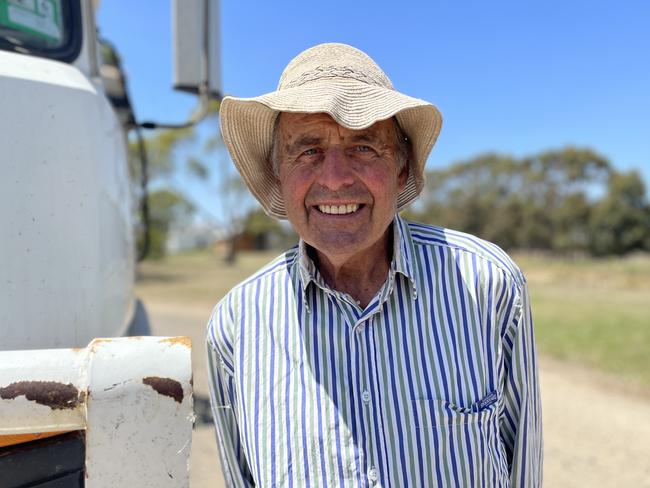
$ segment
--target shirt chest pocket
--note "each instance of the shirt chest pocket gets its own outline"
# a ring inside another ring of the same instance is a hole
[[[497,394],[495,390],[468,407],[463,407],[444,400],[436,399],[417,399],[413,401],[415,414],[414,418],[417,428],[435,428],[452,427],[460,425],[481,424],[486,424],[494,417],[497,405]]]
[[[498,430],[497,392],[493,392],[468,407],[463,407],[440,399],[419,399],[413,401],[413,416],[415,441],[422,453],[421,462],[447,467],[441,470],[441,476],[447,477],[447,486],[490,486],[483,481],[501,478],[508,473]]]

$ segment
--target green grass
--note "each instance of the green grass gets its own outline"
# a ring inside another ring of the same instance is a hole
[[[528,280],[532,302],[538,348],[542,354],[584,364],[603,371],[616,374],[650,387],[650,256],[601,260],[587,259],[571,260],[518,254],[515,259],[524,271]],[[200,308],[208,313],[210,309],[231,287],[244,279],[274,257],[277,253],[240,253],[237,263],[231,267],[213,253],[202,252],[171,257],[161,261],[140,264],[137,294],[146,301]]]
[[[520,256],[516,259],[527,276],[532,302],[538,348],[544,354],[585,364],[603,371],[617,374],[650,387],[650,256],[637,256],[632,258],[597,260],[592,259],[570,260],[553,259],[546,257]]]

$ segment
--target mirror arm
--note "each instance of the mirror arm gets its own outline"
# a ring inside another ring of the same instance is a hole
[[[145,129],[182,129],[191,127],[204,119],[209,111],[209,101],[210,99],[208,82],[203,82],[199,87],[199,104],[197,108],[190,118],[186,122],[178,124],[163,123],[147,121],[138,124],[138,127]]]

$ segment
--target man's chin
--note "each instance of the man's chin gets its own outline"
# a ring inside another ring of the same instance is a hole
[[[325,257],[330,261],[342,262],[361,257],[365,259],[380,259],[381,256],[372,257],[373,249],[383,249],[383,246],[377,246],[378,242],[382,237],[375,240],[366,232],[351,232],[341,231],[335,232],[323,232],[309,239],[304,240],[321,255]]]
[[[329,232],[323,235],[310,240],[308,244],[320,253],[328,257],[352,255],[363,250],[365,240],[353,233],[345,232]]]

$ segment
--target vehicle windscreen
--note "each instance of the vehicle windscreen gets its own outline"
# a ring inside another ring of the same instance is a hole
[[[81,29],[79,0],[0,0],[0,49],[8,50],[71,62],[78,55],[81,43]]]

